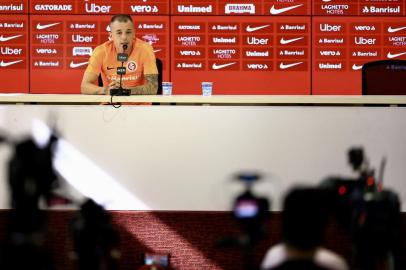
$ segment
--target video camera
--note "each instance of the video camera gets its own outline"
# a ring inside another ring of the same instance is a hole
[[[258,237],[261,232],[261,228],[264,221],[268,216],[269,212],[269,203],[268,199],[256,196],[253,191],[252,188],[255,183],[260,180],[260,175],[253,173],[242,173],[237,175],[236,180],[240,182],[244,185],[244,191],[239,195],[235,199],[233,207],[233,211],[234,217],[238,220],[242,227],[243,231],[253,238],[252,240],[254,240]]]
[[[377,269],[378,261],[388,261],[388,256],[396,260],[398,244],[400,229],[400,201],[398,196],[394,192],[383,188],[383,164],[382,166],[379,180],[375,176],[375,170],[370,168],[365,156],[362,148],[351,148],[348,153],[349,162],[354,171],[358,172],[358,177],[354,178],[346,177],[329,177],[322,182],[320,186],[330,192],[333,203],[333,210],[337,217],[338,223],[348,230],[354,242],[355,248],[355,264],[358,269]]]

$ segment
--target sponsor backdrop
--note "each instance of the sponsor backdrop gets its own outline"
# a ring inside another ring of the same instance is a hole
[[[382,59],[406,59],[406,0],[234,0],[62,0],[1,0],[0,5],[0,92],[61,93],[80,93],[79,85],[90,54],[96,46],[107,40],[107,25],[112,14],[127,13],[134,15],[136,36],[152,44],[157,57],[163,61],[163,80],[173,82],[175,94],[200,94],[200,82],[211,80],[214,84],[214,94],[361,94],[361,67],[364,62]]]

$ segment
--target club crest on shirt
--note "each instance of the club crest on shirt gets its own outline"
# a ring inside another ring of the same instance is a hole
[[[137,63],[133,61],[131,61],[127,63],[127,67],[128,71],[132,72],[136,71],[137,67]]]

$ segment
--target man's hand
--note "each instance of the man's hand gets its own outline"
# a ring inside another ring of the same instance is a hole
[[[107,92],[109,92],[106,94],[109,94],[111,89],[116,89],[120,87],[120,81],[118,80],[113,80],[108,86]]]

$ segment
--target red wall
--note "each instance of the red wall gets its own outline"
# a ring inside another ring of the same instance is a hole
[[[132,14],[135,21],[136,35],[152,44],[157,56],[164,62],[163,81],[172,81],[174,86],[173,94],[200,94],[200,81],[214,81],[214,94],[361,94],[360,68],[364,62],[381,59],[406,59],[406,0],[290,0],[257,0],[253,1],[221,0],[112,0],[108,1],[94,0],[8,0],[0,2],[0,92],[61,93],[80,93],[79,85],[89,55],[95,46],[107,40],[106,26],[112,14],[124,12]]]

